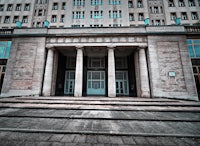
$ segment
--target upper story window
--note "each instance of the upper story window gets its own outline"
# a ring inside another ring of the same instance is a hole
[[[40,8],[38,11],[38,16],[42,16],[43,12],[42,8],[41,10]]]
[[[183,20],[187,20],[188,19],[187,14],[186,12],[182,12],[181,15],[181,19]]]
[[[58,10],[58,3],[53,3],[52,10]]]
[[[159,26],[160,24],[161,26],[161,20],[155,20],[155,25]]]
[[[65,15],[61,15],[60,20],[61,23],[64,23]]]
[[[103,4],[103,0],[91,0],[91,5],[102,5]]]
[[[16,10],[17,11],[21,11],[21,4],[17,4],[16,7],[15,11]]]
[[[7,11],[12,11],[13,9],[13,5],[12,4],[8,4]]]
[[[142,0],[138,0],[137,2],[137,6],[138,8],[142,8],[143,6]]]
[[[0,6],[0,11],[4,11],[4,5],[2,3]]]
[[[143,21],[144,19],[144,14],[143,13],[139,13],[138,16],[138,21]]]
[[[109,11],[109,18],[121,18],[122,16],[122,11],[120,9],[119,11],[115,10],[113,11]]]
[[[28,23],[28,16],[23,16],[22,23]]]
[[[19,16],[14,16],[13,21],[13,23],[17,23],[15,22],[19,21]]]
[[[131,13],[129,15],[129,21],[134,21],[134,15],[135,14]]]
[[[47,3],[47,0],[40,0],[40,4],[44,4]]]
[[[185,5],[184,0],[179,0],[178,3],[179,7],[184,7]]]
[[[121,0],[108,0],[109,5],[120,5],[121,4]]]
[[[46,4],[47,2],[47,0],[36,0],[36,4]]]
[[[84,19],[85,15],[85,12],[83,11],[74,11],[76,12],[72,12],[72,19]]]
[[[57,21],[57,15],[52,15],[51,21],[52,23],[56,23]]]
[[[192,20],[198,20],[198,17],[197,12],[192,12],[191,14]]]
[[[154,7],[153,9],[153,13],[159,13],[159,11],[158,7]]]
[[[171,13],[170,16],[171,20],[175,20],[176,18],[176,13],[174,12],[175,13]]]
[[[103,18],[103,11],[90,11],[90,18],[98,19],[99,18]]]
[[[8,24],[9,22],[10,24],[10,16],[5,16],[4,23]]]
[[[66,3],[64,1],[62,4],[62,10],[65,10],[66,8]]]
[[[129,8],[133,8],[133,1],[131,0],[128,1],[128,6]]]
[[[191,7],[195,6],[195,1],[193,0],[189,0],[188,3],[189,3],[189,7]]]
[[[171,7],[175,7],[174,2],[173,0],[169,0],[168,2],[168,6]]]
[[[200,40],[196,39],[192,40],[188,39],[187,42],[188,49],[190,57],[193,58],[200,58]]]
[[[73,6],[85,6],[85,0],[73,0]]]
[[[24,11],[30,11],[30,4],[28,2],[26,5],[25,3]]]

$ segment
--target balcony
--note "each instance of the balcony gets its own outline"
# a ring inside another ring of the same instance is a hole
[[[189,33],[200,33],[200,26],[185,26],[185,31]]]
[[[0,29],[0,35],[8,35],[13,34],[13,29]]]

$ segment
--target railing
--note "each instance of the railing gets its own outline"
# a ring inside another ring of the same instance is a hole
[[[188,32],[196,33],[200,33],[200,26],[185,26],[185,31]]]
[[[0,29],[0,35],[2,35],[13,34],[13,29]]]

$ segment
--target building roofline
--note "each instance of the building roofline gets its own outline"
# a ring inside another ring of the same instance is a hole
[[[175,26],[171,25],[171,26],[157,26],[129,27],[110,27],[90,28],[25,28],[5,29],[1,29],[0,32],[0,38],[6,38],[27,37],[57,37],[62,36],[71,37],[86,36],[84,37],[91,36],[128,36],[134,36],[141,35],[145,36],[154,35],[200,35],[200,26]]]

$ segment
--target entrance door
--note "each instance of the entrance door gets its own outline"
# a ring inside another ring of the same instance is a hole
[[[65,74],[65,83],[64,94],[67,95],[73,95],[74,94],[74,90],[75,76],[75,71],[66,71]]]
[[[129,95],[128,80],[128,72],[126,71],[116,71],[116,94],[119,95]]]
[[[87,74],[87,95],[105,95],[105,72],[103,71],[88,71]]]

